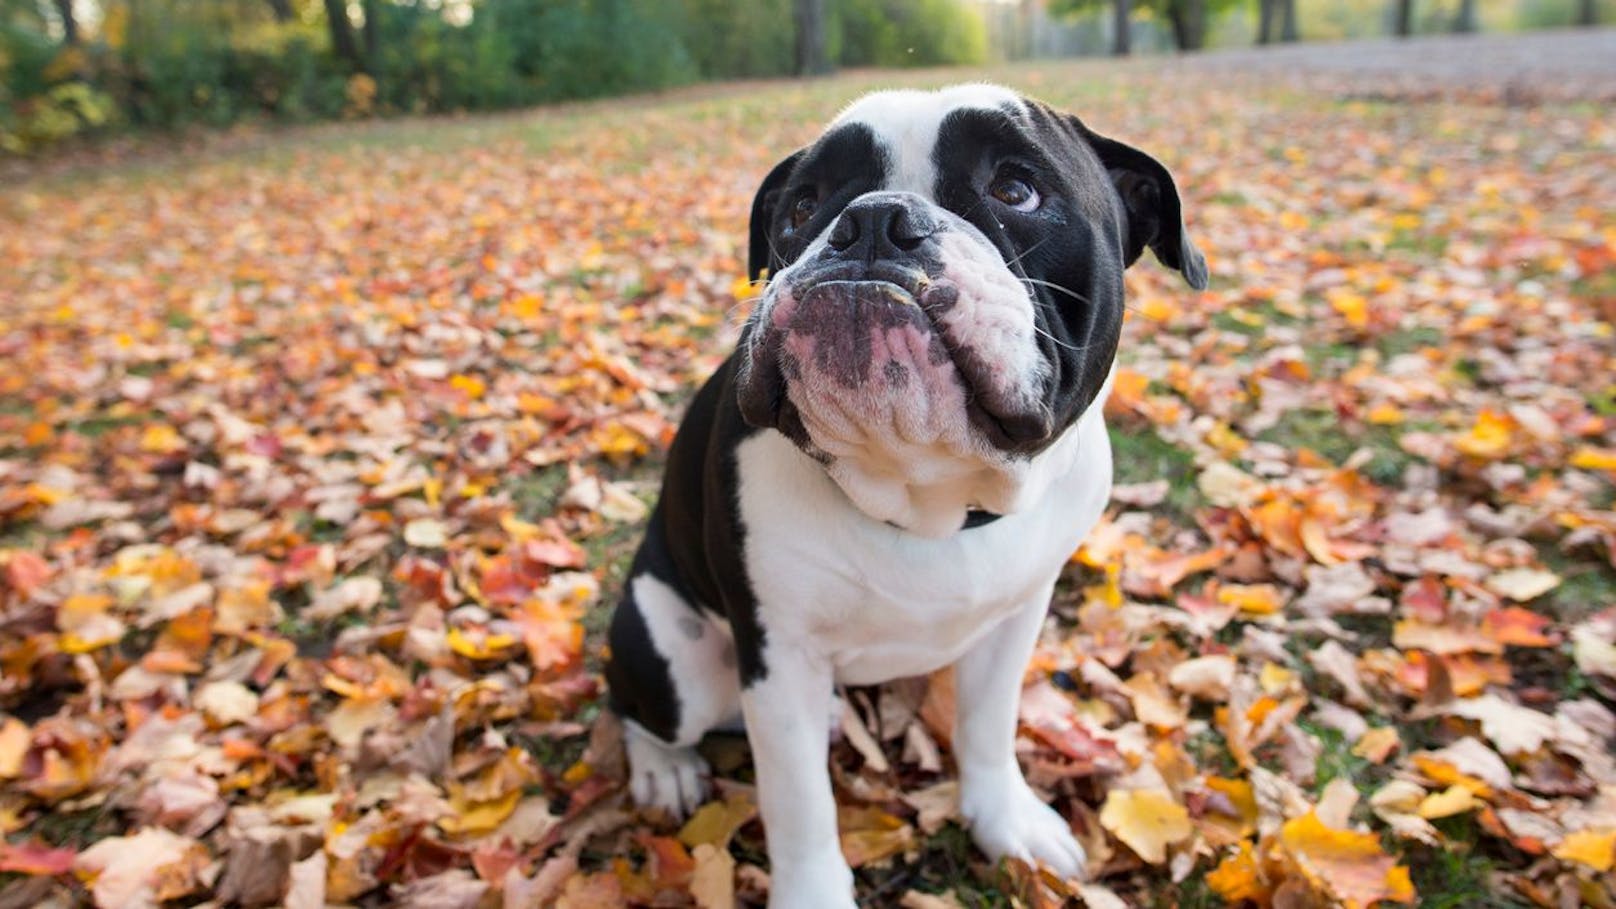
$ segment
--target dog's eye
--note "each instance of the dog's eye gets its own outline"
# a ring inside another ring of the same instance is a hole
[[[792,209],[790,223],[792,230],[800,229],[813,215],[817,209],[817,200],[811,197],[805,196],[798,199]]]
[[[1024,181],[1016,178],[1000,177],[989,188],[989,192],[996,200],[1018,211],[1031,212],[1039,207],[1041,200],[1037,192]]]

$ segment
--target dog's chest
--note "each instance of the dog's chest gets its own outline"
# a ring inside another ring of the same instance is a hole
[[[1057,573],[1099,515],[1110,487],[1110,460],[1102,423],[1076,429],[1091,443],[1073,471],[1052,487],[1046,504],[942,540],[923,539],[876,522],[856,511],[821,469],[776,432],[748,438],[737,451],[741,516],[746,528],[746,566],[757,597],[760,623],[770,640],[783,639],[810,647],[834,663],[839,683],[868,684],[929,672],[954,661],[1003,620],[1024,607],[1041,608]]]

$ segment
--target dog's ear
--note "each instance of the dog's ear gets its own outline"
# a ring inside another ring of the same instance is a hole
[[[1094,133],[1074,117],[1074,123],[1108,171],[1126,210],[1128,230],[1125,240],[1125,264],[1131,265],[1148,245],[1162,265],[1179,271],[1190,286],[1198,290],[1207,288],[1208,276],[1204,258],[1189,238],[1183,222],[1180,199],[1175,183],[1166,168],[1151,156],[1133,147]]]
[[[756,281],[764,269],[768,268],[772,275],[781,263],[774,261],[770,237],[771,216],[779,194],[803,153],[799,150],[778,163],[765,178],[754,197],[751,210],[748,273],[748,280]]]

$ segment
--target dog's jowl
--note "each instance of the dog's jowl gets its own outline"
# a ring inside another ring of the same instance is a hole
[[[1166,169],[1148,154],[1094,133],[1079,120],[1003,88],[966,85],[937,92],[878,92],[853,103],[813,144],[786,157],[765,179],[751,208],[750,269],[770,279],[735,352],[697,394],[673,444],[660,498],[610,629],[610,702],[626,721],[632,793],[637,802],[685,814],[705,797],[707,769],[693,747],[709,729],[743,720],[752,749],[772,871],[771,907],[854,906],[854,882],[839,850],[834,799],[827,769],[828,723],[836,684],[871,684],[953,666],[958,706],[953,752],[961,783],[961,812],[985,854],[1041,861],[1067,877],[1081,875],[1085,856],[1065,821],[1026,785],[1012,749],[1020,683],[1061,567],[1101,513],[1111,485],[1111,458],[1102,415],[1122,323],[1123,270],[1147,248],[1196,288],[1206,284],[1205,262],[1184,233],[1178,192]]]

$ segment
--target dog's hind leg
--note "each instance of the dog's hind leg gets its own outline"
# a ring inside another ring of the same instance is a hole
[[[631,795],[642,806],[663,808],[678,818],[687,815],[706,798],[708,769],[694,747],[706,732],[736,719],[740,712],[739,687],[733,644],[726,628],[696,608],[669,583],[648,570],[631,575],[607,636],[611,654],[606,670],[611,706],[625,719]]]

